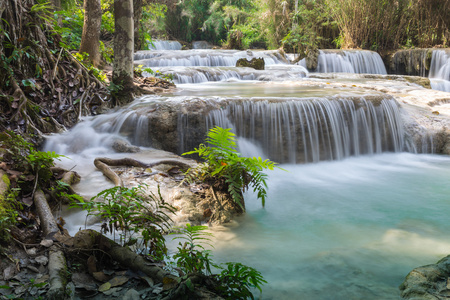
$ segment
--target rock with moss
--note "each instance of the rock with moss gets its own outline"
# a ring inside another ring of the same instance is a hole
[[[240,58],[236,63],[236,67],[248,67],[253,68],[257,70],[264,70],[265,68],[265,63],[263,58],[253,58],[250,60],[249,60],[245,58]]]

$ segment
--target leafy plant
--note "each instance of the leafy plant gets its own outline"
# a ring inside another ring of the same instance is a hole
[[[145,248],[149,248],[149,254],[159,259],[167,252],[163,235],[170,227],[171,219],[167,213],[175,213],[175,208],[170,205],[165,203],[159,191],[157,196],[152,193],[146,195],[145,186],[140,186],[129,188],[119,186],[104,190],[98,194],[89,201],[82,201],[72,204],[72,206],[81,205],[83,209],[88,210],[88,215],[96,215],[105,220],[100,231],[103,233],[111,232],[115,237],[116,231],[120,231],[119,236],[119,241],[122,246],[134,246],[142,252]],[[138,239],[134,236],[139,233],[142,235],[142,242],[138,246]]]
[[[180,242],[177,250],[179,251],[173,255],[177,265],[185,274],[186,284],[189,282],[189,288],[191,291],[195,288],[189,281],[189,275],[193,273],[200,273],[211,277],[214,283],[214,288],[218,294],[226,299],[234,300],[237,299],[254,299],[252,289],[257,289],[262,292],[261,286],[266,282],[260,272],[253,268],[239,263],[235,263],[231,262],[225,263],[225,267],[218,265],[213,262],[211,252],[204,248],[200,243],[210,245],[212,234],[205,232],[208,226],[193,226],[188,224],[180,230],[183,236],[173,238],[185,240],[185,243]],[[218,274],[212,274],[211,267],[223,270]]]
[[[207,275],[211,275],[211,266],[218,267],[212,262],[210,251],[205,249],[200,243],[205,243],[211,246],[209,243],[211,241],[209,237],[213,234],[204,232],[207,226],[192,226],[188,223],[185,227],[181,229],[182,236],[173,239],[180,239],[185,240],[185,244],[180,242],[177,248],[178,252],[172,256],[176,261],[177,266],[183,270],[185,274],[196,273],[201,273]]]
[[[162,74],[159,70],[155,71],[154,72],[152,68],[146,67],[144,69],[143,65],[138,65],[134,70],[134,74],[137,76],[142,77],[144,72],[154,77],[163,79],[169,81],[173,81],[174,77],[172,73]]]
[[[183,153],[183,155],[197,154],[206,161],[195,168],[187,171],[187,181],[191,180],[211,181],[224,179],[230,194],[236,203],[243,208],[243,199],[242,192],[251,187],[257,193],[257,197],[262,200],[262,205],[265,205],[267,194],[267,182],[266,184],[267,175],[261,171],[265,169],[273,170],[277,164],[267,159],[262,161],[261,157],[251,157],[253,158],[242,157],[236,150],[235,134],[231,133],[231,129],[225,129],[217,126],[209,130],[206,141],[210,146],[202,144],[193,151]]]
[[[221,273],[217,275],[217,279],[220,285],[217,289],[222,297],[232,300],[239,299],[254,299],[251,289],[255,288],[262,292],[261,286],[265,283],[267,283],[260,272],[253,268],[242,264],[241,263],[227,262],[225,267]]]

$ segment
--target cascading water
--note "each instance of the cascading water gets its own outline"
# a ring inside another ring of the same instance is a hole
[[[154,40],[150,43],[149,44],[149,49],[152,50],[180,50],[182,49],[182,45],[177,41],[159,40]]]
[[[91,195],[111,186],[93,166],[93,159],[98,156],[131,157],[144,161],[156,159],[147,157],[147,152],[121,154],[112,152],[112,145],[118,139],[128,139],[132,144],[181,152],[191,150],[203,141],[207,129],[215,125],[233,128],[238,137],[239,151],[248,156],[259,156],[285,163],[281,167],[289,172],[278,170],[268,173],[269,196],[264,210],[254,194],[245,194],[247,213],[236,221],[240,225],[213,229],[216,236],[213,253],[217,262],[238,261],[261,270],[268,284],[263,287],[262,299],[343,299],[399,299],[398,287],[408,272],[418,266],[435,262],[450,251],[448,208],[450,161],[448,157],[400,152],[414,151],[403,128],[404,113],[394,99],[378,89],[364,90],[356,85],[364,80],[365,86],[380,79],[342,78],[304,78],[302,67],[278,66],[284,60],[270,52],[253,52],[205,50],[191,51],[160,51],[136,52],[137,65],[148,60],[147,66],[168,65],[175,73],[179,70],[178,81],[187,83],[171,94],[146,96],[108,114],[87,118],[69,132],[49,137],[45,150],[67,155],[75,161],[63,160],[67,169],[74,167],[83,177],[77,191]],[[234,64],[238,57],[258,57],[265,53],[267,71],[236,70],[236,75],[230,75],[235,69],[210,70],[204,66]],[[356,66],[368,62],[352,52],[346,58],[354,71],[376,73],[373,66]],[[415,87],[402,83],[398,90],[405,93]],[[197,76],[220,82],[193,83],[206,80],[192,79]],[[350,81],[333,85],[333,80]],[[298,162],[316,162],[312,164],[295,164]],[[184,66],[201,65],[192,69]],[[161,68],[162,73],[171,70]]]
[[[283,163],[317,162],[323,160],[338,160],[351,156],[380,153],[387,151],[399,152],[405,149],[404,134],[398,110],[398,104],[393,100],[383,100],[377,107],[362,97],[351,100],[341,98],[336,100],[322,99],[296,99],[270,102],[266,100],[260,101],[256,99],[244,102],[232,103],[224,109],[212,111],[209,115],[207,121],[207,129],[217,125],[226,128],[233,127],[238,137],[245,138],[261,147],[266,156],[272,160]]]
[[[279,81],[282,80],[303,78],[307,76],[308,72],[303,66],[269,65],[263,70],[256,70],[252,68],[224,67],[218,67],[214,68],[206,67],[163,67],[157,68],[162,75],[173,74],[175,84],[198,83],[216,81],[239,80]]]
[[[429,78],[430,78],[431,84],[433,89],[444,91],[446,92],[450,92],[450,52],[443,50],[434,50],[432,56]]]
[[[339,72],[348,73],[357,73],[380,74],[387,74],[384,64],[379,54],[375,52],[365,50],[361,51],[347,50],[339,51],[341,50],[319,50],[318,65],[315,72],[324,73],[335,73]],[[299,63],[306,68],[306,61],[303,60]]]
[[[221,50],[205,50],[187,50],[178,52],[166,51],[139,51],[134,55],[135,64],[142,65],[146,67],[162,67],[185,66],[191,67],[198,66],[207,66],[211,67],[228,66],[235,66],[238,59],[242,58],[246,58],[249,60],[260,57],[264,59],[266,65],[270,65],[288,62],[276,51],[249,51]]]

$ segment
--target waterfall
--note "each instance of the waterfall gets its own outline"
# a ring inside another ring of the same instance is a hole
[[[152,50],[180,50],[182,49],[182,45],[177,41],[159,40],[153,40],[152,43],[149,43],[149,49]]]
[[[380,74],[387,74],[384,64],[379,54],[373,51],[361,50],[346,50],[342,51],[338,50],[319,50],[318,66],[315,72],[326,73],[335,73],[339,72],[348,73],[357,73]],[[306,61],[302,60],[301,64],[306,67]]]
[[[450,52],[443,50],[434,50],[432,56],[429,78],[430,78],[432,88],[438,90],[450,92]]]
[[[268,65],[265,70],[256,70],[252,68],[224,67],[218,67],[214,68],[208,67],[166,67],[158,68],[161,74],[166,75],[171,74],[173,75],[175,84],[198,83],[216,81],[226,81],[231,79],[242,80],[276,81],[290,79],[292,80],[307,77],[308,72],[303,66],[275,65]]]
[[[217,125],[226,128],[233,128],[238,138],[244,138],[253,143],[261,146],[265,156],[275,161],[283,163],[293,163],[316,162],[324,160],[337,160],[351,156],[380,153],[387,151],[399,152],[405,150],[404,133],[397,102],[392,99],[385,99],[375,105],[363,97],[348,99],[295,99],[284,101],[275,101],[259,99],[253,99],[245,101],[232,101],[222,109],[211,111],[206,118],[206,129]],[[178,130],[181,138],[188,134],[185,130],[189,130],[189,126],[185,122]],[[183,152],[188,149],[179,149]]]
[[[197,50],[171,51],[137,51],[134,56],[135,64],[147,67],[162,67],[183,66],[187,67],[202,66],[216,67],[221,66],[235,66],[238,59],[243,58],[250,60],[253,58],[263,58],[266,65],[282,64],[287,62],[286,58],[284,57],[276,51],[258,51],[214,50],[206,50],[201,49]]]

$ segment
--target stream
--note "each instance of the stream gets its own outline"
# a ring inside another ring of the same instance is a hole
[[[140,98],[128,106],[97,117],[88,117],[68,132],[48,137],[45,151],[53,151],[67,156],[59,164],[80,173],[82,180],[75,188],[81,194],[89,197],[112,186],[93,165],[94,158],[100,156],[115,158],[128,156],[146,162],[157,158],[145,156],[152,147],[152,128],[145,119],[143,111],[169,103],[213,103],[221,108],[204,115],[204,126],[210,128],[215,125],[230,126],[238,133],[239,151],[244,155],[275,159],[280,157],[281,169],[268,172],[268,198],[264,209],[253,193],[245,193],[247,213],[232,223],[210,228],[215,235],[213,255],[218,262],[236,261],[259,269],[268,282],[263,288],[262,299],[401,299],[398,287],[413,268],[435,262],[450,253],[450,244],[448,215],[450,202],[450,157],[425,153],[412,146],[401,126],[403,118],[390,94],[399,91],[403,94],[418,87],[385,79],[367,79],[354,74],[319,74],[315,76],[300,65],[288,65],[271,51],[261,53],[240,51],[188,50],[159,50],[136,54],[137,64],[158,68],[162,73],[179,71],[175,77],[178,89],[173,93]],[[345,61],[344,56],[331,53],[329,59],[337,60],[332,64],[324,62],[321,72],[340,72],[385,74],[378,58],[370,51],[350,51],[344,55],[354,58]],[[232,66],[238,58],[259,56],[265,57],[267,69],[263,71],[240,70]],[[139,154],[116,154],[110,146],[116,138],[127,140],[144,149]],[[69,232],[73,234],[85,224],[83,212],[63,211]],[[177,133],[182,142],[187,130],[197,130],[181,122],[183,114],[179,111]],[[367,104],[365,98],[378,97],[383,100],[379,106]],[[254,134],[248,132],[247,120],[252,120]],[[242,113],[235,117],[236,107],[242,103]],[[266,131],[258,136],[258,121]],[[180,142],[178,152],[190,150]],[[295,147],[288,145],[292,139],[299,140]],[[344,63],[345,69],[338,69],[338,63]],[[286,155],[277,156],[275,150]]]

